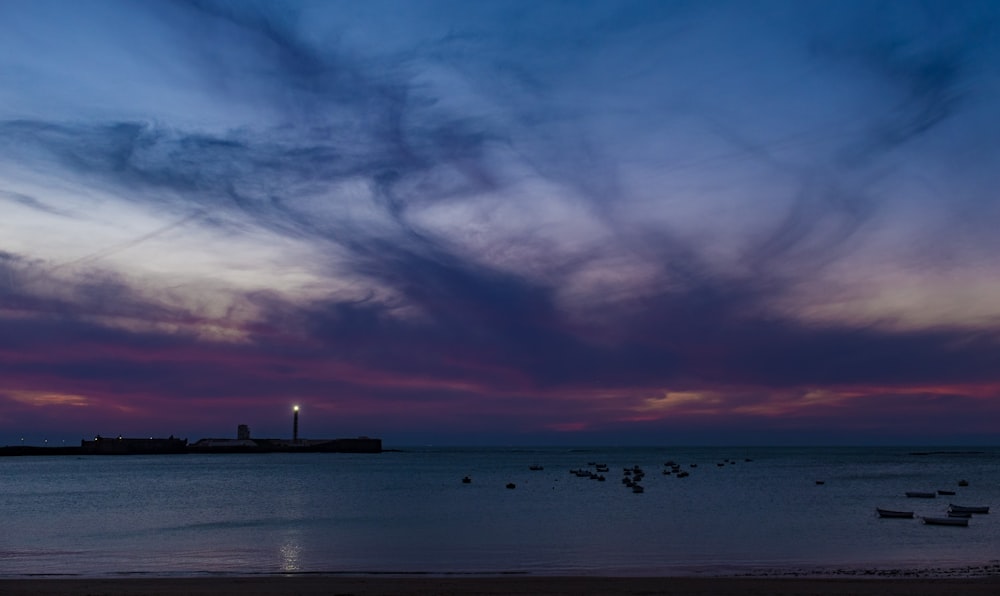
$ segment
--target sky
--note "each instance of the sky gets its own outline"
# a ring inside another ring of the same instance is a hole
[[[380,436],[387,446],[422,444],[999,444],[1000,425],[1000,4],[989,1],[348,1],[0,1],[0,444],[72,444],[92,435],[234,437],[239,423],[259,437],[290,437],[292,405],[300,405],[303,437]]]

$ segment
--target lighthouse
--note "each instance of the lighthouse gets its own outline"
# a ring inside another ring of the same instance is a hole
[[[298,430],[299,410],[299,406],[295,405],[293,408],[293,443],[298,443]]]

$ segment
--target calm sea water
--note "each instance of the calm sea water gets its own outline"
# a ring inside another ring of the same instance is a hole
[[[75,574],[90,576],[127,573],[177,575],[318,572],[380,572],[586,574],[726,573],[752,569],[844,566],[913,568],[989,564],[1000,560],[1000,511],[973,518],[968,528],[925,526],[917,520],[876,519],[874,507],[914,510],[920,515],[943,515],[948,503],[1000,506],[1000,448],[985,449],[983,454],[911,455],[911,451],[936,451],[926,448],[409,449],[375,455],[309,454],[0,458],[0,576]],[[635,465],[645,469],[644,494],[635,494],[621,484],[622,468]],[[592,462],[608,464],[605,482],[576,477],[569,472]],[[904,491],[956,490],[954,498],[906,499]],[[676,460],[691,476],[680,478],[661,474],[666,460]],[[957,488],[958,479],[968,479],[970,487]]]

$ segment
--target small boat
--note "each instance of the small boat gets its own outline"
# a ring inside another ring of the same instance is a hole
[[[982,514],[989,514],[989,506],[963,506],[951,504],[950,507],[950,511],[956,512],[960,512]]]
[[[943,525],[967,527],[969,522],[968,518],[935,517],[934,517],[923,517],[922,519],[924,524],[931,525]]]
[[[462,478],[462,483],[466,484],[470,484],[472,481],[471,477],[467,476],[466,476]]]
[[[952,496],[956,494],[955,491],[945,490],[938,490],[937,493],[942,496]]]
[[[512,483],[507,483],[506,486],[507,489],[514,489],[516,488],[516,484],[511,482]]]
[[[632,487],[632,492],[635,493],[644,493],[644,489],[641,485],[635,484]]]
[[[901,511],[884,509],[880,508],[876,508],[877,513],[879,517],[886,518],[914,518],[914,511]]]
[[[904,494],[909,498],[936,498],[936,493],[932,492],[926,492],[908,491]]]
[[[685,471],[680,471],[682,472],[677,473],[676,477],[679,478],[684,478],[689,476],[690,475],[689,473]]]
[[[529,470],[534,471],[539,471],[544,469],[543,466],[535,464],[536,465],[533,465],[529,466]]]
[[[815,483],[817,485],[824,485],[825,483],[825,481],[821,480],[816,480]]]
[[[971,518],[973,514],[972,513],[964,512],[948,511],[948,517],[959,518]]]
[[[963,479],[958,481],[958,486],[961,487],[967,487],[969,486],[969,482],[968,481]]]

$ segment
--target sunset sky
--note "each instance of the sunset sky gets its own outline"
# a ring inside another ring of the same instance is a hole
[[[0,444],[74,443],[91,435],[235,437],[237,423],[247,423],[255,436],[291,436],[291,405],[301,406],[304,437],[378,436],[387,444],[1000,444],[1000,4],[993,2],[425,1],[0,1]]]

